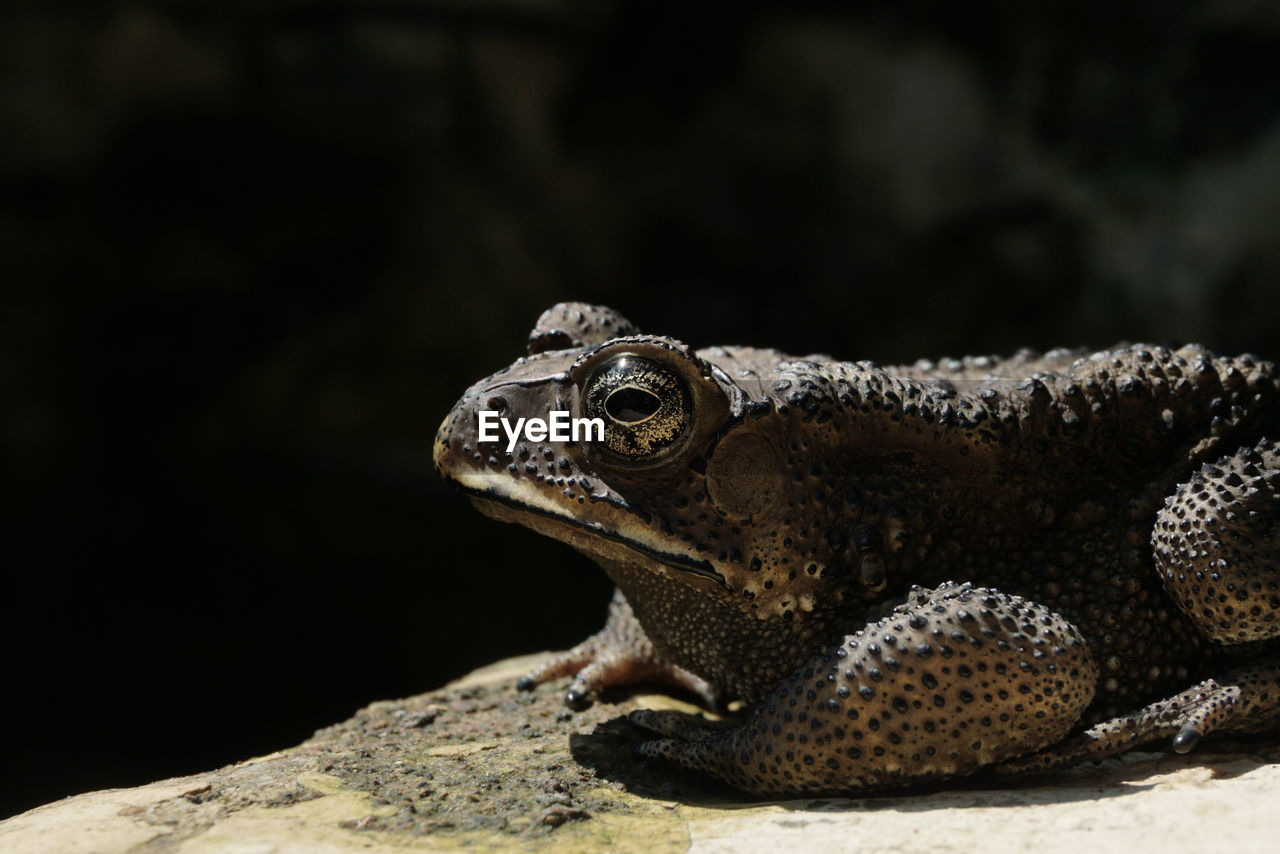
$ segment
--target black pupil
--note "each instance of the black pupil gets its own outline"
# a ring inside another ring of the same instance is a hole
[[[605,401],[606,412],[615,420],[625,423],[635,423],[650,417],[660,409],[660,399],[651,392],[632,387],[627,387],[612,392]]]

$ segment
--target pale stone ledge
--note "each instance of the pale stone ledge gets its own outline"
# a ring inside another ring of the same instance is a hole
[[[750,803],[728,790],[665,766],[641,764],[629,754],[641,737],[619,718],[636,705],[681,707],[676,701],[656,696],[634,697],[569,716],[558,701],[563,683],[526,696],[513,691],[514,680],[535,658],[504,661],[430,694],[374,704],[295,748],[189,777],[71,797],[0,822],[0,850],[10,854],[57,852],[223,854],[335,854],[448,850],[667,851],[730,852],[782,850],[909,852],[1143,852],[1274,852],[1280,833],[1280,747],[1262,742],[1208,743],[1187,757],[1144,752],[1021,786],[971,782],[925,793],[887,797]]]

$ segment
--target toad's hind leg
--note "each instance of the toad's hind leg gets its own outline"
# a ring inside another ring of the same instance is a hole
[[[1151,538],[1157,569],[1168,593],[1207,636],[1225,645],[1241,644],[1280,636],[1280,447],[1266,440],[1202,468],[1165,503]]]
[[[1083,640],[1071,623],[1040,605],[995,591],[950,584],[931,590],[914,588],[905,604],[812,660],[760,703],[748,720],[735,730],[695,735],[666,715],[648,711],[632,713],[632,721],[670,737],[641,745],[639,752],[711,774],[737,787],[759,795],[865,791],[925,779],[961,775],[1062,740],[1093,697],[1098,672]]]
[[[1192,621],[1212,640],[1247,652],[1250,645],[1280,637],[1280,446],[1266,439],[1203,467],[1166,502],[1151,537],[1157,569],[1167,591]],[[1275,727],[1280,718],[1280,659],[1273,652],[1254,661],[1252,665],[1209,682],[1218,701],[1209,712],[1184,717],[1173,744],[1183,753],[1204,735],[1213,730],[1254,731]]]
[[[1207,732],[1256,732],[1275,725],[1277,700],[1280,696],[1280,667],[1274,661],[1256,664],[1230,672],[1218,679],[1209,679],[1168,699],[1157,702],[1135,712],[1106,721],[1048,749],[1003,763],[994,769],[999,774],[1046,773],[1090,760],[1099,760],[1125,752],[1143,743],[1163,738],[1172,738],[1172,745],[1178,753],[1188,752]]]
[[[1142,743],[1171,737],[1174,750],[1185,753],[1209,732],[1253,732],[1274,729],[1280,721],[1280,656],[1259,649],[1259,642],[1280,636],[1280,448],[1266,440],[1202,468],[1166,502],[1151,536],[1157,570],[1169,595],[1208,638],[1247,654],[1257,650],[1249,664],[1215,676],[1172,697],[1099,724],[1050,749],[1005,764],[996,770],[1006,773],[1039,772],[1115,755]]]

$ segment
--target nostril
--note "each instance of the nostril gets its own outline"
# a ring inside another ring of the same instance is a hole
[[[486,404],[488,409],[500,413],[505,411],[507,407],[507,402],[504,397],[495,395],[488,398]]]

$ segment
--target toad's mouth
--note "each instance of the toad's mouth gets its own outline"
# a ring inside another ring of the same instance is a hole
[[[449,478],[454,486],[470,497],[483,512],[502,521],[521,523],[541,533],[555,536],[553,528],[559,525],[578,535],[566,538],[571,544],[590,550],[589,539],[603,540],[618,545],[648,560],[677,571],[689,573],[713,581],[726,590],[730,589],[725,577],[708,561],[654,547],[611,530],[600,523],[586,521],[564,512],[555,505],[544,500],[534,501],[520,499],[489,486],[481,487],[468,484],[456,478]],[[540,525],[535,523],[535,519],[552,523]]]

